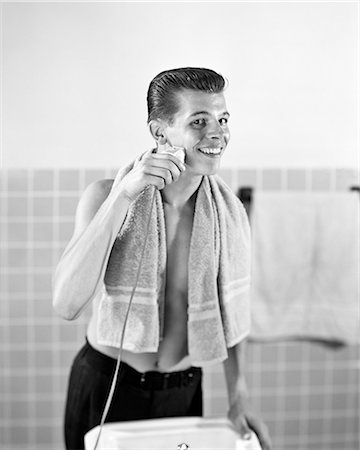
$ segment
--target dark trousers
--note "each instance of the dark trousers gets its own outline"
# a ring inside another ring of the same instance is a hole
[[[105,422],[136,420],[156,418],[188,416],[202,416],[202,372],[200,368],[191,368],[185,371],[168,373],[148,372],[141,374],[128,365],[122,362],[113,399]],[[100,424],[102,414],[108,395],[116,364],[115,360],[97,351],[86,342],[75,358],[71,370],[65,412],[65,443],[68,450],[84,449],[84,435],[91,429]]]

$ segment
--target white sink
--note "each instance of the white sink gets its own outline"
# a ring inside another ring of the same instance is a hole
[[[261,450],[257,437],[254,433],[251,440],[242,440],[227,419],[221,418],[204,418],[178,418],[156,419],[141,421],[107,423],[103,428],[97,450],[211,450]],[[88,432],[85,437],[85,450],[94,450],[95,445],[99,431],[99,426]]]

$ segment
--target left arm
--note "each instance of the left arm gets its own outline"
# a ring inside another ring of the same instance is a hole
[[[229,409],[228,416],[243,439],[251,439],[250,430],[254,431],[258,438],[263,450],[271,450],[270,439],[267,428],[259,419],[249,412],[248,401],[248,392],[245,377],[245,351],[246,341],[244,340],[233,347],[228,349],[228,359],[223,362],[229,402]]]

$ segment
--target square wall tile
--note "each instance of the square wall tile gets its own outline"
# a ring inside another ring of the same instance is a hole
[[[35,191],[53,191],[54,187],[54,170],[47,170],[43,169],[45,170],[36,170],[34,171],[33,182],[33,186]]]
[[[53,224],[50,222],[43,222],[39,221],[41,222],[34,222],[33,227],[33,233],[34,241],[37,242],[47,242],[52,243],[53,241]]]
[[[43,268],[48,269],[46,268],[52,267],[52,261],[53,263],[52,257],[53,255],[51,246],[47,248],[35,248],[33,251],[33,263],[34,267],[39,268]]]
[[[343,416],[344,417],[339,417],[336,415],[332,416],[334,417],[329,417],[328,419],[331,431],[336,435],[341,435],[345,434],[346,435],[348,428],[348,418]]]
[[[346,395],[342,392],[334,392],[332,395],[332,401],[334,409],[339,410],[343,410],[344,412],[347,408],[348,403],[348,399]]]
[[[28,215],[29,210],[29,206],[28,199],[25,197],[10,197],[8,198],[7,207],[7,215],[10,220],[13,218],[18,218],[20,217],[25,219]]]
[[[284,407],[285,411],[290,412],[296,412],[300,411],[301,407],[302,400],[298,393],[293,393],[295,394],[289,394],[285,396],[284,397]]]
[[[22,375],[15,375],[11,377],[9,381],[10,383],[9,389],[11,394],[21,394],[25,395],[28,393],[29,389],[29,380],[28,376]]]
[[[34,300],[33,305],[33,309],[35,317],[40,319],[41,318],[53,318],[56,314],[53,308],[52,301],[52,295],[50,287],[49,289],[47,298],[41,299],[38,298]]]
[[[43,274],[35,273],[33,275],[34,291],[37,292],[42,293],[46,293],[51,292],[52,286],[52,270],[48,273]]]
[[[8,263],[10,268],[24,268],[28,266],[29,256],[29,251],[25,248],[14,248],[9,250],[8,257]]]
[[[14,294],[25,293],[24,298],[26,298],[29,291],[29,277],[28,277],[26,272],[21,273],[9,273],[7,276],[7,282],[9,293],[10,294]]]
[[[271,397],[267,395],[260,395],[259,398],[257,405],[258,410],[263,414],[267,415],[268,414],[272,414],[274,410],[274,403],[272,395]],[[252,393],[250,391],[250,398],[254,398]]]
[[[221,416],[225,416],[228,409],[228,402],[226,397],[226,393],[221,397],[204,397],[204,415],[207,416],[217,416],[217,417]]]
[[[41,445],[46,445],[45,449],[46,448],[57,448],[55,447],[50,447],[50,443],[54,442],[54,428],[51,426],[44,426],[36,428],[35,433],[36,431],[35,437],[37,442]],[[53,414],[50,409],[46,409],[43,407],[44,408],[40,409],[36,412],[36,416],[40,419],[45,419],[53,416]],[[50,415],[46,416],[46,411]],[[57,427],[61,429],[61,426]],[[51,408],[49,407],[51,406],[47,407],[45,408]],[[62,439],[62,434],[61,437]]]
[[[282,170],[278,169],[268,169],[263,171],[262,176],[262,184],[261,188],[265,190],[280,190],[282,189],[283,179]]]
[[[262,386],[266,389],[271,388],[277,389],[275,388],[278,386],[279,380],[279,372],[276,370],[268,370],[265,372],[264,370],[261,376],[261,382]]]
[[[311,189],[316,191],[331,190],[332,186],[332,171],[329,169],[315,169],[311,171]]]
[[[323,387],[326,379],[326,376],[325,367],[321,368],[314,368],[309,374],[309,383],[314,387]]]
[[[25,446],[28,445],[29,441],[29,426],[17,425],[17,426],[13,428],[11,426],[9,430],[10,434],[11,449],[12,448],[16,448],[14,449],[20,450],[26,448]]]
[[[64,170],[60,170],[58,174],[59,185],[58,187],[60,191],[78,191],[80,186],[79,183],[79,170],[65,169]]]
[[[331,379],[332,384],[336,387],[341,388],[341,386],[348,386],[350,381],[349,379],[349,375],[350,375],[348,370],[343,370],[343,368],[336,367],[332,374],[332,381]]]
[[[14,170],[8,171],[8,191],[11,192],[15,191],[16,192],[20,191],[25,192],[27,192],[29,188],[29,184],[28,177],[29,172],[26,170],[21,170]]]
[[[45,325],[39,324],[35,327],[34,331],[34,335],[35,343],[47,343],[51,342],[52,338],[52,326],[50,325]]]
[[[51,350],[40,350],[35,353],[35,358],[34,365],[39,369],[43,368],[45,369],[53,366],[53,358],[54,360],[53,351]]]
[[[79,195],[75,196],[59,197],[59,215],[62,217],[75,217],[77,206],[79,202]]]
[[[312,393],[308,400],[309,404],[309,409],[312,411],[323,411],[325,408],[325,397],[323,393],[318,394]]]
[[[69,343],[76,342],[77,338],[77,332],[78,332],[76,323],[71,323],[63,322],[59,327],[59,329],[60,341],[64,343]]]
[[[14,350],[9,353],[9,364],[12,369],[21,369],[25,370],[29,365],[30,358],[29,357],[29,352],[26,350]]]
[[[18,243],[24,243],[28,241],[29,232],[29,228],[27,223],[22,222],[20,223],[16,223],[10,224],[12,225],[8,227],[8,241],[13,243],[17,242]]]
[[[242,187],[248,187],[259,188],[259,180],[258,173],[256,169],[238,169],[236,173],[235,174],[235,178],[236,188],[238,189]]]
[[[12,319],[25,319],[28,317],[29,313],[28,308],[29,310],[29,304],[28,300],[24,297],[23,299],[14,299],[10,302],[9,303],[8,308],[8,312],[10,323]],[[11,333],[10,331],[10,335],[11,337]]]
[[[23,325],[15,325],[13,323],[9,330],[9,337],[11,344],[20,344],[28,342],[28,338],[29,332],[28,327],[27,327]]]
[[[306,185],[306,170],[302,169],[290,169],[288,170],[287,171],[287,189],[292,190],[306,190],[307,186]]]
[[[28,414],[28,402],[21,400],[17,400],[13,399],[11,403],[10,410],[10,417],[17,420],[22,419],[26,419],[26,418]]]
[[[299,432],[299,420],[297,419],[286,419],[283,424],[284,428],[284,431],[285,435],[290,436],[298,436]]]
[[[46,217],[48,218],[52,218],[54,214],[54,200],[53,198],[43,197],[35,197],[33,201],[33,214],[35,218],[42,218]]]
[[[53,416],[53,402],[48,400],[38,400],[35,404],[35,415],[36,419],[46,419]],[[48,435],[47,438],[48,440]]]
[[[37,394],[47,395],[50,394],[51,399],[51,395],[54,391],[54,378],[48,375],[36,374],[35,377],[35,390]]]

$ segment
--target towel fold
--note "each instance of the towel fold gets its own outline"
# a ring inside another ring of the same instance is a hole
[[[188,351],[194,365],[204,365],[225,360],[227,356],[227,349],[239,342],[250,332],[249,292],[250,288],[250,231],[246,213],[242,204],[219,176],[203,177],[197,193],[189,253],[188,284]],[[147,187],[131,205],[124,223],[113,246],[105,278],[103,294],[100,302],[97,331],[99,344],[119,347],[125,314],[135,280],[146,229],[153,191],[153,187]],[[157,352],[163,334],[166,255],[165,221],[161,193],[155,190],[155,203],[150,221],[150,227],[140,275],[130,311],[124,339],[124,349],[133,352]],[[120,180],[133,168],[133,163],[122,171],[115,182]]]
[[[359,341],[359,199],[358,193],[345,192],[323,193],[296,193],[254,192],[252,215],[253,244],[252,327],[251,338],[258,339],[306,338],[345,343],[355,343]]]

